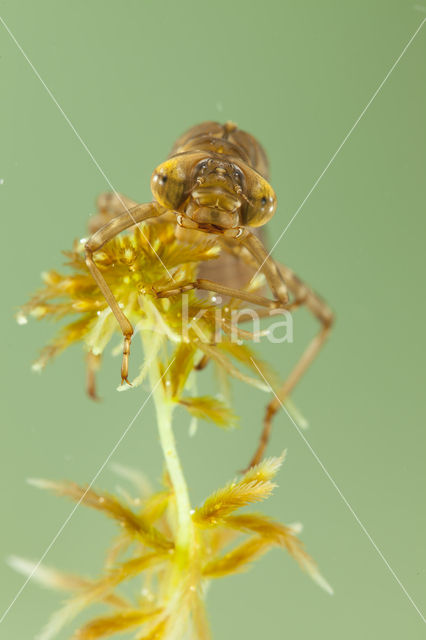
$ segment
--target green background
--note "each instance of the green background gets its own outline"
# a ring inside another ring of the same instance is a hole
[[[394,0],[249,2],[243,1],[27,1],[2,1],[1,15],[116,189],[139,201],[148,201],[150,171],[164,159],[175,138],[190,126],[204,120],[233,120],[260,139],[268,151],[280,208],[268,226],[270,243],[280,234],[426,14],[426,5]],[[293,396],[310,423],[306,438],[418,606],[425,606],[424,540],[424,294],[425,230],[424,196],[425,72],[426,26],[420,32],[276,248],[274,256],[290,265],[327,299],[337,314],[337,326],[328,344]],[[62,265],[61,249],[69,248],[74,238],[84,236],[95,196],[109,186],[4,28],[0,25],[1,114],[0,198],[2,210],[2,379],[3,407],[1,459],[1,604],[5,609],[24,581],[2,562],[11,553],[38,560],[69,513],[72,504],[29,487],[25,481],[32,476],[89,482],[147,395],[146,388],[120,394],[115,391],[120,361],[107,357],[100,378],[101,403],[92,403],[83,394],[84,372],[81,349],[69,350],[38,377],[29,366],[55,327],[44,322],[18,328],[12,315],[40,283],[40,271]],[[323,592],[281,551],[272,551],[248,573],[217,582],[208,594],[208,610],[215,639],[274,637],[341,639],[424,638],[424,623],[287,417],[280,413],[268,452],[277,455],[287,446],[289,456],[279,476],[279,488],[262,509],[283,522],[304,522],[303,541],[336,591],[333,598]],[[194,505],[230,478],[246,463],[255,445],[266,400],[264,394],[236,385],[234,398],[242,427],[228,434],[203,422],[195,438],[188,437],[187,416],[181,412],[175,429]],[[97,514],[79,509],[49,552],[45,564],[95,576],[115,527]],[[3,622],[0,637],[15,640],[33,638],[63,597],[29,583]],[[114,456],[114,461],[143,469],[154,482],[160,478],[161,458],[150,401]],[[277,347],[262,343],[259,351],[284,373],[317,327],[304,311],[295,316],[295,345]],[[96,486],[113,490],[118,480],[108,466]]]

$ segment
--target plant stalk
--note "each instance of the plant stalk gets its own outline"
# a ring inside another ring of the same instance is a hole
[[[166,395],[159,365],[158,352],[153,354],[152,344],[148,344],[147,338],[142,331],[142,336],[146,357],[150,358],[149,369],[150,382],[156,409],[159,437],[166,465],[174,491],[177,509],[177,520],[176,549],[181,560],[185,562],[189,555],[193,535],[190,500],[187,486],[178,454],[172,426],[173,403]]]

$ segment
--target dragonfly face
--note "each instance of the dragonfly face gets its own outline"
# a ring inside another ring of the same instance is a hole
[[[159,204],[176,212],[202,229],[204,225],[220,230],[230,229],[241,225],[260,226],[266,223],[275,212],[276,198],[273,189],[263,177],[242,161],[237,162],[223,154],[211,153],[206,157],[206,152],[195,151],[177,154],[163,163],[154,171],[151,181],[152,192]]]

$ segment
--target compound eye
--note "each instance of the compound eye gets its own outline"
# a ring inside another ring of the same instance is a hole
[[[159,171],[155,171],[152,177],[152,184],[155,185],[156,189],[159,191],[164,191],[164,188],[168,181],[169,177],[166,171],[163,168]]]
[[[267,193],[263,195],[260,199],[259,204],[259,208],[263,215],[268,218],[275,212],[276,204],[276,198],[275,194],[271,188],[269,188]]]
[[[186,185],[186,174],[180,163],[174,159],[171,159],[159,166],[154,172],[151,179],[151,187],[153,195],[160,204],[170,209],[175,209],[179,207],[184,199],[184,192]]]
[[[248,195],[250,202],[246,209],[246,224],[254,227],[261,226],[267,222],[274,214],[276,207],[276,197],[274,191],[267,182],[262,179],[258,178],[256,183],[248,193]]]

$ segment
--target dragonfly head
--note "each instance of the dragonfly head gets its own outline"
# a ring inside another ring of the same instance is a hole
[[[198,152],[185,152],[171,157],[154,171],[151,181],[151,186],[154,196],[161,205],[198,225],[216,228],[218,232],[242,225],[259,226],[265,223],[275,213],[276,203],[275,193],[267,181],[254,170],[243,162],[237,162],[220,154],[209,154]]]

